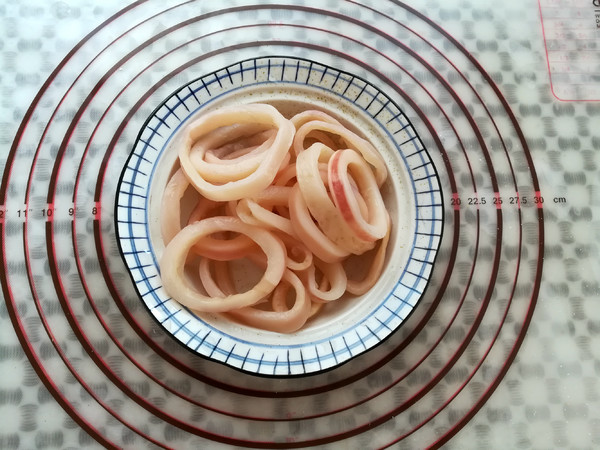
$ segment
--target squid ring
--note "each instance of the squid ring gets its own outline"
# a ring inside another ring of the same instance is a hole
[[[253,305],[272,292],[282,278],[285,267],[286,253],[283,243],[271,232],[249,225],[234,217],[218,216],[196,222],[187,226],[171,240],[165,249],[160,262],[162,283],[166,291],[180,303],[192,309],[207,312],[221,312]],[[266,256],[266,268],[264,274],[253,288],[245,292],[229,295],[216,297],[206,296],[192,285],[184,274],[185,261],[190,250],[197,241],[213,233],[222,231],[233,231],[247,236],[255,242]]]
[[[349,149],[336,151],[329,161],[328,182],[334,202],[346,221],[359,238],[364,240],[373,241],[383,238],[388,229],[387,212],[380,191],[372,171],[365,161],[357,152]],[[359,191],[363,196],[368,209],[366,220],[361,212],[359,203],[355,194],[350,179],[351,173],[358,186]]]
[[[288,269],[286,269],[283,276],[283,280],[291,285],[295,291],[295,301],[293,307],[287,310],[283,310],[281,288],[278,288],[277,293],[278,299],[273,300],[275,310],[271,311],[267,311],[250,307],[229,311],[229,314],[237,320],[248,325],[271,331],[285,333],[290,333],[296,331],[301,328],[309,317],[311,312],[311,301],[302,282],[295,273]]]
[[[370,142],[362,138],[342,125],[319,120],[316,120],[305,123],[299,127],[293,139],[293,148],[297,156],[304,150],[304,141],[306,137],[311,131],[316,130],[325,131],[340,136],[345,142],[348,147],[359,152],[368,163],[373,167],[377,184],[382,186],[387,177],[387,170],[384,160]]]
[[[219,201],[226,201],[235,200],[256,195],[271,184],[288,153],[295,130],[293,124],[277,111],[273,106],[265,104],[248,104],[243,106],[226,107],[210,112],[198,119],[189,126],[187,137],[179,151],[179,161],[182,169],[189,180],[202,195],[212,200]],[[218,184],[213,183],[204,178],[198,171],[191,160],[190,153],[194,142],[203,136],[221,127],[237,124],[258,123],[275,126],[277,130],[274,140],[268,149],[264,150],[260,163],[254,171],[245,177]]]

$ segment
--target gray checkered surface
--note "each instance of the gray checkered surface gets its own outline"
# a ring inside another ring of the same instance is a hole
[[[597,448],[600,441],[600,101],[558,100],[551,86],[539,5],[552,6],[549,1],[375,1],[301,1],[281,7],[272,2],[236,1],[221,6],[211,2],[152,1],[135,3],[75,1],[35,2],[6,1],[0,7],[0,159],[7,183],[2,213],[4,300],[0,305],[0,448],[232,448],[236,447],[417,448],[440,445],[450,448]],[[385,89],[409,117],[436,166],[444,193],[444,236],[428,289],[406,323],[380,346],[329,372],[293,380],[254,377],[199,357],[176,343],[144,308],[127,273],[117,245],[113,214],[117,181],[141,126],[157,105],[184,83],[239,60],[274,54],[313,59],[357,74]],[[600,46],[599,33],[589,39]]]

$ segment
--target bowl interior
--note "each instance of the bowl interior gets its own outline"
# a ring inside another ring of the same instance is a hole
[[[392,230],[384,270],[377,284],[367,293],[361,296],[348,295],[323,307],[318,316],[311,320],[298,332],[290,334],[282,334],[258,329],[239,324],[220,314],[191,312],[193,316],[227,334],[243,340],[249,340],[268,345],[297,344],[325,338],[363,321],[392,291],[397,281],[397,274],[406,265],[414,237],[415,221],[414,195],[401,156],[387,131],[376,123],[359,107],[339,97],[337,93],[309,87],[296,87],[274,82],[267,85],[248,86],[221,97],[208,107],[188,116],[174,132],[156,164],[150,187],[149,208],[149,225],[151,246],[158,261],[164,248],[160,232],[160,207],[162,195],[168,180],[178,165],[177,159],[178,147],[188,124],[206,111],[229,105],[249,103],[267,103],[273,105],[285,116],[289,118],[299,112],[311,109],[324,111],[337,119],[350,129],[374,144],[385,160],[389,175],[382,189],[383,198],[392,220]],[[348,272],[360,275],[365,260],[369,255],[355,257],[348,265]],[[235,280],[242,285],[249,273],[240,266]],[[185,211],[185,195],[181,207]]]

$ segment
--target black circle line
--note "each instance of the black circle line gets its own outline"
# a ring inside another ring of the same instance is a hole
[[[112,141],[115,142],[118,140],[120,133],[127,123],[133,113],[146,99],[152,92],[149,92],[131,111],[129,116],[124,119],[121,125],[121,130],[116,133]],[[190,63],[194,64],[203,58],[197,58]],[[172,73],[165,78],[170,78],[174,75]],[[110,150],[114,145],[109,145]],[[156,85],[153,90],[153,91],[157,89]],[[160,84],[164,80],[160,80],[162,81],[156,84]],[[102,248],[101,244],[98,248]],[[212,56],[211,54],[207,56]],[[107,155],[110,153],[108,151]],[[180,71],[178,70],[177,74]],[[298,45],[300,44],[295,44]]]

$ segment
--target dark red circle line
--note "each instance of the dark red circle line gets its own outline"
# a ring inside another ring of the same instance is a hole
[[[118,140],[118,134],[116,134],[115,137],[114,141],[116,141],[117,138]],[[110,153],[107,153],[106,156],[108,158],[110,157]],[[111,148],[112,148],[112,144],[111,146],[108,147]],[[329,388],[331,386],[328,386],[328,390]]]
[[[54,119],[60,107],[72,90],[75,85],[81,78],[84,72],[88,70],[95,61],[109,48],[120,40],[128,33],[155,18],[177,7],[172,7],[164,10],[159,13],[145,19],[126,31],[122,33],[101,50],[89,62],[80,72],[76,77],[58,103],[47,122],[42,133],[39,143],[34,154],[31,170],[28,177],[28,183],[25,192],[26,193],[24,203],[28,205],[29,201],[30,184],[33,176],[33,171],[42,146],[50,126]],[[63,154],[66,150],[66,143],[63,141],[59,147],[59,153]],[[52,173],[51,179],[56,179],[57,175],[58,167],[55,163]],[[98,84],[101,85],[105,83],[108,77],[105,75],[99,80]],[[54,193],[49,191],[47,203],[52,205],[50,198],[54,196]],[[71,136],[74,130],[69,128],[64,136]],[[80,49],[85,41],[83,39],[75,48]],[[80,178],[81,165],[76,174],[76,178]],[[57,160],[62,159],[62,154],[59,158],[57,154]],[[55,187],[54,183],[49,186]],[[186,3],[181,3],[178,7]],[[99,31],[99,27],[94,31]],[[72,126],[74,121],[70,121]],[[36,103],[35,100],[32,105]],[[137,2],[140,4],[143,2]]]
[[[99,443],[107,448],[114,448],[113,444],[103,437],[101,433],[88,421],[81,417],[74,407],[68,401],[57,386],[53,382],[35,352],[27,337],[24,326],[19,317],[9,280],[6,259],[6,232],[4,223],[0,221],[0,246],[2,253],[0,260],[0,282],[2,286],[3,296],[11,322],[23,350],[34,370],[48,391],[68,415],[85,431]],[[8,154],[0,188],[0,204],[5,205],[9,181],[11,177],[14,163],[21,140],[43,95],[64,67],[73,57],[81,47],[102,29],[146,0],[140,0],[122,9],[107,19],[95,28],[71,49],[48,77],[34,98],[27,110],[18,129]],[[23,232],[23,240],[26,241],[26,236]],[[32,287],[30,278],[30,288]]]
[[[110,154],[108,151],[106,154],[106,158],[105,158],[107,161],[110,156]],[[66,143],[69,141],[65,141],[65,145],[66,147]],[[111,148],[112,148],[112,144],[111,146],[108,147]],[[77,114],[80,115],[83,113],[81,111],[81,114]],[[102,179],[101,177],[98,179]]]
[[[531,302],[532,306],[535,306],[535,298],[537,298],[537,291],[539,291],[539,287],[538,286],[535,290],[534,288],[534,295]],[[522,137],[522,133],[517,124],[515,123],[517,122],[513,122],[516,127],[520,137]],[[533,171],[532,176],[535,176],[534,170],[532,165],[530,165],[530,166],[532,170]],[[455,223],[458,219],[458,215],[455,214]],[[528,324],[531,319],[531,318],[529,315],[527,319],[528,320],[527,322]],[[6,175],[6,172],[5,174],[5,180],[8,180],[9,176]],[[101,240],[102,239],[100,234],[98,231],[97,238],[98,236]],[[231,386],[229,386],[225,389],[230,390],[231,390]],[[459,45],[455,45],[459,48],[463,51],[461,47]],[[542,237],[543,235],[543,229],[542,227],[541,231]],[[537,183],[537,181],[534,177],[534,183]],[[6,184],[3,180],[3,188]],[[25,131],[25,127],[23,127],[23,134]],[[538,215],[542,214],[540,213],[542,212],[538,211]],[[503,101],[502,97],[500,96],[501,101]],[[455,227],[456,231],[458,228],[459,227]],[[102,246],[101,245],[100,250],[102,250]],[[511,114],[513,114],[509,112],[509,116]],[[435,134],[433,133],[431,134],[435,136]],[[4,189],[4,195],[6,191]],[[329,386],[325,387],[328,388],[329,388]],[[524,147],[525,149],[528,147]],[[519,210],[519,214],[520,216],[520,212]],[[451,272],[447,272],[447,274],[449,273]],[[169,75],[172,76],[172,74]],[[512,116],[513,118],[515,117],[513,116]],[[4,236],[4,234],[1,235]],[[5,281],[4,278],[3,281]],[[496,89],[497,91],[497,86]],[[40,96],[41,98],[41,93]],[[33,109],[33,104],[32,107]],[[15,148],[16,150],[16,145]],[[529,160],[531,163],[530,159]],[[542,241],[543,243],[543,238]],[[4,264],[4,259],[3,262]],[[540,273],[542,272],[537,272]],[[515,281],[516,283],[516,278]],[[513,288],[514,290],[514,285]],[[9,297],[4,297],[7,298]],[[433,315],[433,310],[432,313]],[[23,336],[24,338],[24,333]]]
[[[432,418],[436,416],[454,400],[462,391],[480,369],[500,334],[501,329],[508,315],[516,289],[516,281],[512,288],[512,290],[503,315],[500,321],[500,326],[496,331],[487,350],[485,351],[483,356],[463,382],[459,389],[454,392],[445,402],[426,419],[421,422],[412,430],[403,434],[391,442],[390,442],[388,446],[395,444],[404,439],[426,424]],[[519,227],[519,251],[522,247],[522,231]],[[520,265],[520,260],[519,258],[515,271],[515,281],[518,276]],[[441,439],[434,444],[441,443]]]
[[[111,154],[109,153],[111,152],[107,152],[107,155]],[[111,146],[111,148],[112,148],[112,147]]]
[[[120,135],[120,133],[117,133],[114,135],[113,142],[115,142],[119,139]],[[124,125],[129,121],[130,117],[127,117],[124,122],[121,123]],[[110,156],[110,151],[106,153],[106,158],[108,159]],[[107,148],[112,149],[113,147],[113,145],[109,145],[109,147]],[[285,393],[282,395],[286,395],[286,393]],[[134,110],[132,111],[135,111],[135,107]],[[100,177],[98,178],[103,178],[101,177]],[[278,394],[281,395],[281,394],[282,393]],[[170,74],[169,76],[171,76]]]
[[[95,427],[90,421],[82,417],[61,391],[59,387],[55,384],[42,363],[32,345],[29,341],[15,304],[8,300],[14,298],[13,293],[6,275],[7,271],[5,237],[5,227],[4,223],[0,223],[0,248],[2,252],[2,258],[0,258],[0,281],[8,313],[12,324],[16,332],[19,342],[32,367],[46,388],[57,402],[63,409],[79,426],[99,443],[107,448],[114,448],[113,444],[105,438]],[[61,358],[78,381],[80,380],[75,371],[61,351],[54,346]],[[45,319],[41,317],[43,327],[50,337],[51,342],[56,343]],[[82,387],[91,394],[86,384],[82,382]],[[29,276],[29,286],[33,291],[33,284]],[[40,310],[39,302],[35,301],[36,310]],[[23,240],[26,241],[26,236],[23,231]],[[126,423],[125,426],[129,427]]]
[[[540,288],[543,266],[545,241],[543,208],[537,209],[539,235],[536,274],[529,306],[525,320],[513,347],[500,372],[486,391],[468,413],[452,428],[436,441],[432,448],[438,448],[445,444],[469,422],[487,401],[503,379],[516,356],[524,340],[535,310]],[[518,136],[529,167],[535,192],[540,192],[539,184],[531,153],[523,132],[519,125],[516,117],[507,101],[494,81],[473,55],[469,52],[452,36],[442,28],[436,25],[422,13],[396,0],[390,0],[395,4],[405,8],[418,17],[436,27],[440,33],[465,55],[492,88],[503,106]],[[519,208],[519,216],[521,221],[521,212]]]
[[[5,228],[1,223],[0,236],[3,257],[1,259],[2,269],[0,278],[2,282],[3,292],[10,318],[23,349],[34,369],[48,390],[71,418],[100,443],[108,448],[113,448],[113,444],[106,440],[89,421],[81,417],[60,391],[37,358],[37,354],[27,339],[25,330],[20,320],[14,304],[7,299],[14,299],[6,274]],[[85,37],[65,58],[50,76],[30,106],[19,128],[8,158],[0,192],[4,203],[14,159],[22,136],[44,92],[67,62],[83,44],[103,27],[124,13],[129,8],[125,8],[110,18]],[[42,308],[34,286],[29,261],[26,257],[26,262],[29,285],[34,301],[35,306],[43,326],[59,356],[69,371],[81,385],[84,390],[104,409],[111,414],[110,408],[104,401],[100,399],[79,375],[58,344],[43,314]],[[142,432],[125,422],[120,420],[123,425],[158,446],[163,447],[159,442],[148,436],[144,436]],[[28,254],[27,221],[22,226],[23,243],[26,255]],[[30,174],[30,178],[38,155],[36,151]]]
[[[156,86],[175,75],[171,73],[164,78],[154,86],[151,91],[147,92],[132,109],[126,118],[122,121],[121,131],[116,133],[113,138],[114,145],[109,145],[108,150],[106,154],[109,155],[130,118],[140,106],[144,103],[154,90],[159,88]],[[293,448],[306,445],[316,445],[338,441],[339,436],[332,436],[314,440],[290,443],[286,443],[272,444],[277,447],[284,448]],[[112,285],[114,284],[107,269],[106,258],[103,252],[104,246],[101,242],[103,238],[97,226],[95,236],[98,243],[97,248],[99,260],[106,269],[105,273],[108,278],[107,284]],[[279,41],[278,44],[287,45],[303,46],[317,50],[323,50],[319,47],[314,47],[308,44],[297,42],[293,42]],[[246,45],[249,46],[257,46],[266,44],[269,42],[254,42]],[[203,59],[205,55],[188,62],[192,65]],[[361,432],[367,430],[365,429],[356,431],[352,430],[350,437]],[[275,398],[282,397],[276,393],[271,395]],[[327,385],[323,391],[324,393],[330,390]],[[354,60],[355,63],[362,65],[363,63],[357,60]],[[374,70],[368,66],[364,67],[372,72]],[[258,446],[265,446],[265,442],[260,442]],[[242,441],[246,445],[251,445],[246,441]],[[386,363],[392,358],[385,358]],[[456,233],[458,233],[458,227],[455,227]],[[454,215],[458,220],[458,213]],[[331,49],[327,50],[335,54]],[[348,59],[349,55],[343,55]],[[289,393],[281,392],[284,395]],[[243,46],[238,46],[235,48],[240,48]],[[371,371],[362,371],[368,373]],[[318,388],[320,392],[322,388]],[[438,296],[441,300],[441,295]],[[303,393],[306,391],[300,391]],[[291,420],[287,418],[285,420]]]
[[[367,70],[373,71],[373,69],[367,66]],[[474,328],[472,334],[474,334],[476,330],[476,328]],[[99,248],[103,248],[102,244],[101,246],[100,244]],[[362,64],[362,62],[358,62],[356,63]],[[305,444],[308,442],[304,442],[301,444]],[[456,357],[458,358],[459,354],[458,353]],[[284,42],[283,44],[288,44]],[[298,45],[297,42],[296,45]],[[460,353],[462,353],[461,351]],[[489,301],[489,298],[488,299]],[[441,377],[440,378],[441,380]],[[311,443],[312,445],[312,442]]]

